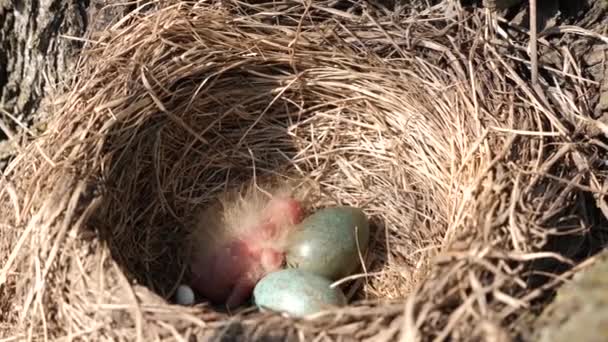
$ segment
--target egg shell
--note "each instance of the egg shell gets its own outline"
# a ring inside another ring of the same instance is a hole
[[[190,305],[194,304],[195,300],[195,296],[193,291],[189,286],[181,284],[177,289],[176,292],[176,302],[181,305]]]
[[[331,281],[318,275],[298,269],[285,269],[270,273],[259,281],[253,291],[254,303],[260,308],[285,313],[294,317],[302,317],[329,309],[343,306],[347,304],[347,300],[343,292],[339,287],[331,288]]]
[[[332,280],[336,280],[352,274],[361,263],[359,255],[359,249],[362,256],[366,253],[370,239],[369,222],[362,210],[354,207],[343,206],[322,209],[305,218],[297,227],[296,231],[291,236],[286,255],[286,262],[289,267],[296,268],[317,274]]]

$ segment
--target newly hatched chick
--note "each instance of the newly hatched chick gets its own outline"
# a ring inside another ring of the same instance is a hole
[[[250,296],[258,280],[268,273],[280,269],[284,262],[288,235],[302,219],[303,211],[301,202],[292,197],[283,189],[274,192],[269,196],[252,187],[242,195],[225,196],[215,205],[207,209],[200,215],[191,239],[191,259],[192,287],[201,295],[214,304],[224,303],[228,308],[234,308],[245,302]]]

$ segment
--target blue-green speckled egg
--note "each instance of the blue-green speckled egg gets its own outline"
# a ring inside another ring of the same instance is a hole
[[[339,287],[331,288],[331,281],[318,275],[298,269],[284,269],[278,271],[272,272],[263,277],[256,285],[253,292],[254,303],[260,308],[285,313],[294,317],[302,317],[325,310],[346,305],[347,301],[345,295]]]
[[[360,264],[359,249],[362,255],[365,255],[370,240],[369,221],[361,209],[353,207],[343,206],[322,209],[304,219],[298,226],[296,232],[292,234],[286,253],[286,260],[288,267],[296,268],[318,274],[331,280],[336,280],[352,274]]]

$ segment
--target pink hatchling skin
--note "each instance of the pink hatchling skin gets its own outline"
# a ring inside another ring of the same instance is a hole
[[[258,222],[253,222],[252,229],[246,229],[249,235],[240,236],[218,248],[215,253],[203,258],[196,259],[192,265],[193,281],[191,285],[200,294],[214,304],[224,303],[228,308],[234,308],[242,304],[250,297],[257,282],[265,275],[282,267],[285,257],[284,244],[280,243],[295,225],[302,220],[303,211],[301,203],[291,198],[276,198],[269,201]],[[277,241],[276,247],[273,247],[272,241]]]

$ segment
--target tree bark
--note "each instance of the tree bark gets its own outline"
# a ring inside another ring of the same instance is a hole
[[[17,152],[16,145],[7,137],[15,135],[20,130],[19,125],[31,126],[37,118],[45,116],[40,110],[49,91],[61,87],[62,83],[70,77],[84,41],[77,39],[83,37],[88,30],[102,29],[114,21],[120,19],[129,9],[125,6],[113,6],[108,8],[105,6],[118,0],[0,0],[0,170],[4,169],[11,157]]]
[[[42,100],[49,90],[62,81],[72,68],[78,51],[82,42],[64,37],[82,37],[87,27],[87,11],[90,0],[0,0],[0,108],[24,123],[29,123],[33,114],[39,109]],[[8,127],[15,127],[15,121],[3,112],[1,117]]]

